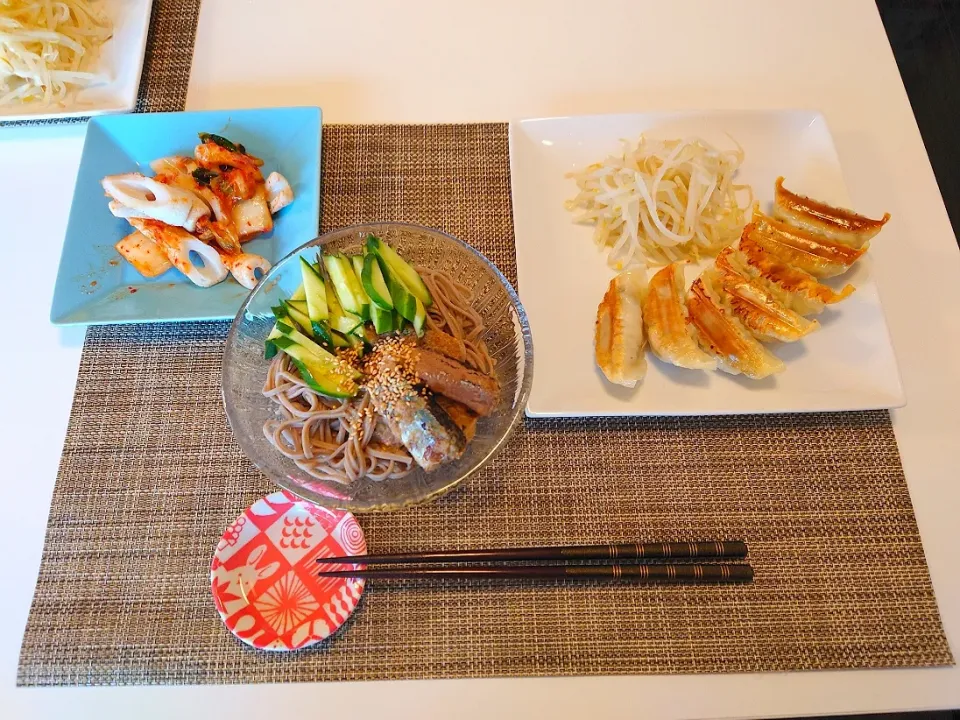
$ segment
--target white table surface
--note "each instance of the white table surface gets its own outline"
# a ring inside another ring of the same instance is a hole
[[[943,622],[955,653],[960,649],[960,557],[956,535],[960,493],[960,376],[955,370],[960,348],[960,255],[879,17],[871,0],[809,0],[801,5],[780,0],[638,0],[449,2],[445,1],[319,3],[308,0],[206,0],[202,8],[187,109],[306,104],[322,105],[326,122],[396,122],[501,121],[523,116],[676,109],[811,108],[824,111],[833,131],[854,205],[888,209],[894,218],[872,252],[909,404],[892,415]],[[1,287],[6,345],[0,360],[8,386],[0,405],[0,452],[6,461],[0,517],[3,576],[0,595],[0,714],[11,719],[50,716],[121,718],[134,708],[138,718],[209,717],[255,718],[274,711],[378,714],[396,718],[519,716],[651,716],[674,717],[767,716],[960,707],[960,668],[695,676],[518,679],[166,688],[14,689],[17,659],[40,559],[45,525],[79,361],[83,332],[57,330],[47,323],[50,301],[82,140],[82,127],[0,128],[0,240],[6,271]],[[237,38],[252,38],[256,52],[235,52]]]

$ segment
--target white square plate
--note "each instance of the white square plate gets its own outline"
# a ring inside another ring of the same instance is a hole
[[[772,350],[788,364],[784,373],[758,381],[719,372],[690,371],[666,365],[649,353],[646,379],[633,390],[608,383],[594,363],[593,338],[596,309],[614,272],[606,264],[606,252],[593,245],[591,226],[577,225],[563,203],[575,194],[575,183],[564,176],[617,151],[621,137],[635,141],[642,132],[663,139],[696,135],[720,147],[733,147],[728,134],[743,146],[746,158],[736,179],[751,185],[764,210],[772,207],[774,180],[782,174],[789,189],[835,204],[850,207],[833,141],[822,114],[806,111],[762,111],[758,112],[658,113],[519,120],[510,124],[511,173],[520,296],[530,319],[537,364],[527,411],[528,416],[557,417],[635,415],[692,415],[859,410],[898,407],[906,403],[878,291],[871,277],[869,255],[837,281],[854,283],[855,294],[817,317],[823,327],[797,343],[773,345]],[[688,285],[708,263],[686,268]],[[883,208],[861,207],[862,212],[879,216]],[[887,243],[891,238],[882,233],[872,242]]]
[[[109,113],[130,112],[136,104],[150,22],[152,0],[103,0],[94,6],[113,22],[113,36],[100,48],[100,54],[90,70],[104,75],[108,81],[85,89],[68,93],[64,101],[56,104],[24,103],[0,107],[0,122],[10,121],[93,116]]]

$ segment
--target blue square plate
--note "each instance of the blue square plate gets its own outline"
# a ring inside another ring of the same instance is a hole
[[[115,251],[114,244],[133,230],[126,221],[112,216],[100,183],[103,176],[139,171],[152,176],[149,163],[155,159],[175,154],[192,155],[200,131],[220,134],[245,145],[251,153],[263,159],[265,174],[276,169],[290,181],[295,201],[276,216],[273,232],[246,243],[243,249],[263,256],[273,264],[318,234],[320,207],[320,166],[321,110],[311,107],[102,116],[89,121],[54,293],[50,320],[57,325],[70,325],[232,319],[248,291],[230,277],[210,289],[197,287],[174,268],[153,279],[144,278]]]

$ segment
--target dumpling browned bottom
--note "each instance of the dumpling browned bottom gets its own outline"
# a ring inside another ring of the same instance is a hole
[[[801,229],[794,228],[755,210],[752,222],[745,227],[743,233],[772,255],[785,262],[818,278],[828,278],[844,273],[866,252],[867,246],[857,249]]]
[[[796,341],[818,328],[820,324],[815,320],[809,320],[790,309],[760,285],[751,281],[742,275],[715,267],[705,273],[711,286],[716,292],[724,308],[742,322],[745,327],[759,340],[790,342]]]
[[[697,329],[700,342],[704,349],[716,356],[719,362],[719,369],[731,374],[741,374],[754,379],[760,379],[782,371],[785,367],[782,361],[772,354],[747,331],[740,321],[723,311],[716,295],[702,276],[693,283],[688,294],[687,305],[691,320]]]
[[[775,186],[774,216],[779,219],[812,232],[820,233],[829,238],[858,249],[862,247],[872,238],[876,236],[890,218],[890,214],[886,212],[880,220],[875,220],[843,208],[834,207],[808,197],[802,196],[792,192],[783,187],[784,177],[778,177]]]

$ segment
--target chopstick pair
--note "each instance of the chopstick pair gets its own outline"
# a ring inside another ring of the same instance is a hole
[[[570,565],[504,566],[489,566],[445,568],[423,567],[399,568],[372,568],[341,570],[319,570],[319,576],[388,579],[440,578],[459,579],[501,578],[506,579],[550,579],[554,578],[619,580],[640,583],[740,583],[753,581],[752,566],[742,563],[731,564],[628,564],[574,566]],[[632,543],[603,545],[520,548],[406,553],[321,558],[316,562],[326,564],[412,564],[567,560],[623,560],[642,561],[678,559],[741,559],[747,556],[747,545],[741,541],[711,541],[705,542]]]

